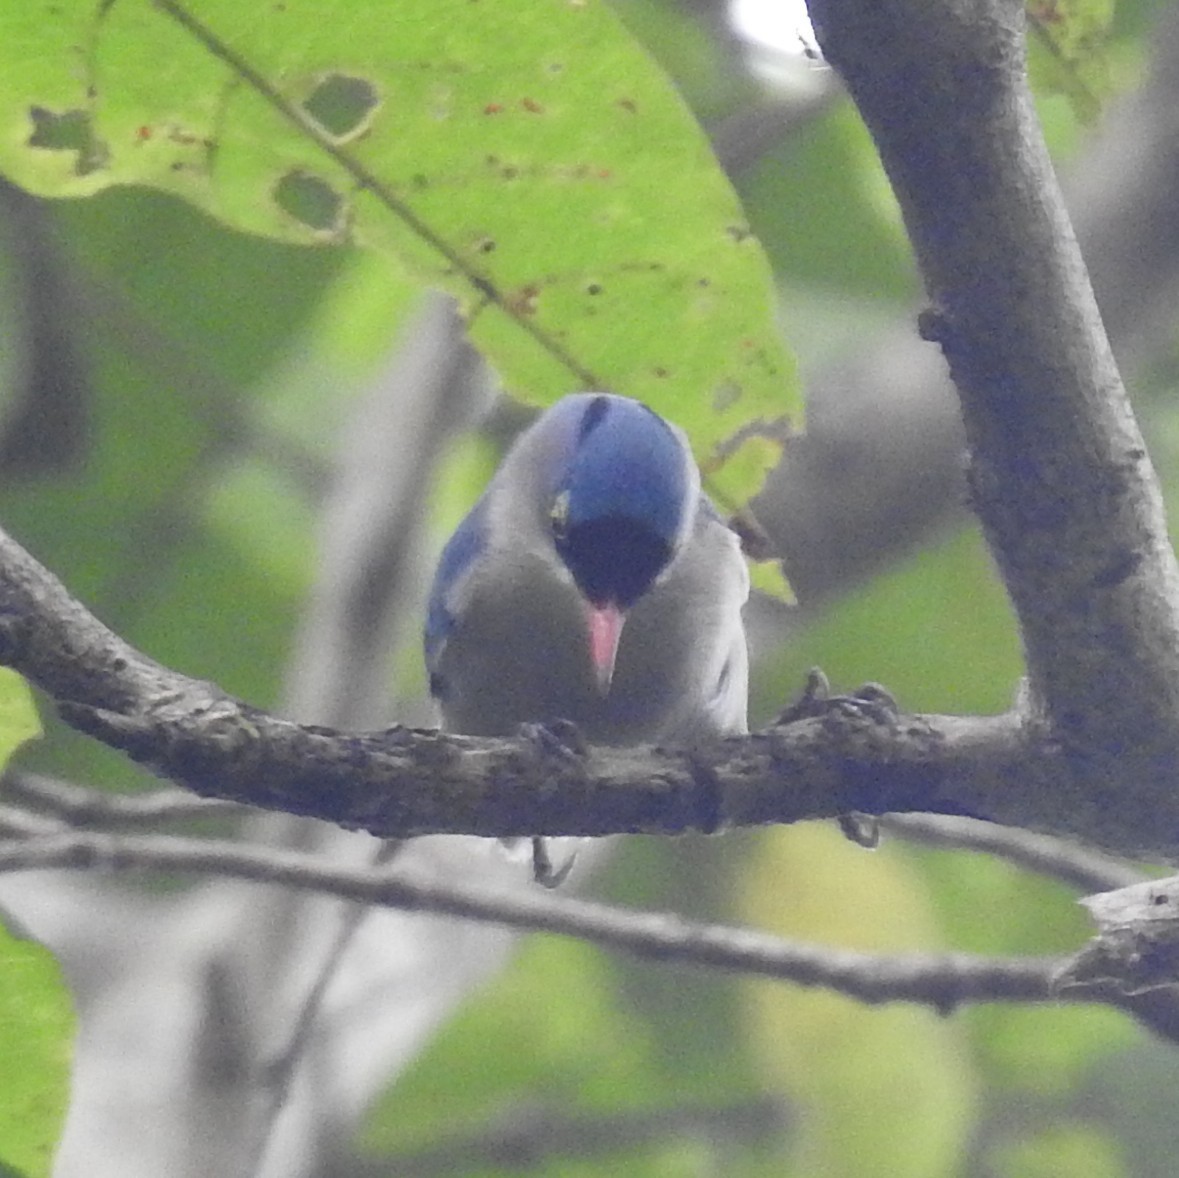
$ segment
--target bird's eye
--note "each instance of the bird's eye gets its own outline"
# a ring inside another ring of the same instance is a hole
[[[552,504],[550,511],[550,524],[554,538],[559,541],[564,539],[567,533],[569,502],[569,492],[565,490],[558,494]]]

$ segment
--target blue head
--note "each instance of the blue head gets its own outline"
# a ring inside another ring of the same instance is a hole
[[[596,607],[611,605],[625,611],[642,597],[675,556],[690,523],[698,494],[698,482],[692,458],[680,436],[659,416],[639,402],[611,394],[579,394],[562,400],[550,413],[567,432],[550,488],[550,518],[554,546],[586,600]]]

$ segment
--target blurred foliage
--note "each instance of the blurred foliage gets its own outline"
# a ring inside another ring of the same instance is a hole
[[[67,1106],[74,1027],[73,1005],[58,963],[47,949],[16,934],[0,918],[0,1059],[4,1060],[4,1091],[0,1106],[0,1174],[14,1172],[9,1167],[18,1167],[27,1178],[49,1175],[53,1150],[59,1137]],[[0,768],[7,764],[19,746],[42,733],[29,687],[16,673],[4,667],[0,672]]]
[[[416,303],[416,287],[383,253],[307,247],[238,232],[162,192],[124,188],[38,210],[51,226],[51,251],[37,262],[66,276],[77,298],[59,310],[78,349],[79,426],[85,450],[64,472],[18,478],[0,470],[0,519],[106,620],[155,657],[263,705],[278,702],[292,634],[315,574],[314,528],[341,423],[396,344]],[[770,1096],[785,1102],[787,1130],[724,1138],[669,1130],[621,1153],[537,1158],[537,1173],[662,1175],[977,1175],[982,1178],[1161,1176],[1174,1156],[1175,1136],[1159,1097],[1179,1086],[1175,1052],[1149,1044],[1128,1019],[1100,1009],[991,1006],[940,1018],[912,1007],[868,1008],[821,993],[612,958],[573,942],[533,938],[508,972],[469,1004],[371,1113],[364,1146],[403,1157],[489,1126],[520,1108],[556,1109],[590,1120],[708,1105],[722,1107]],[[1067,890],[984,856],[910,849],[893,840],[870,855],[819,826],[711,839],[626,839],[612,878],[599,885],[612,899],[768,927],[788,935],[879,950],[914,948],[1040,953],[1072,948],[1089,930]],[[865,131],[847,104],[836,103],[783,138],[736,181],[748,219],[763,243],[786,307],[789,339],[809,368],[865,345],[876,327],[910,314],[920,291],[893,201]],[[753,717],[763,721],[795,694],[809,665],[822,665],[838,690],[879,679],[909,708],[993,712],[1007,706],[1021,671],[1019,644],[1005,596],[978,535],[965,531],[933,540],[776,647],[756,652]],[[717,42],[703,6],[663,0],[618,0],[621,21],[645,41],[700,117],[716,120],[759,94],[732,45]],[[0,407],[22,396],[30,289],[44,274],[4,241],[0,290]],[[24,758],[84,781],[129,789],[146,778],[47,718],[48,738]],[[475,438],[457,446],[437,477],[430,522],[441,537],[468,505],[495,460],[489,442]],[[698,159],[684,176],[668,170],[648,178],[642,198],[675,210],[656,229],[680,232],[681,203],[705,176],[712,206],[732,210],[711,166]],[[1110,52],[1119,84],[1130,85],[1143,57],[1149,3],[1119,5]],[[645,58],[614,28],[608,40],[634,70],[690,156],[704,153]],[[1179,477],[1179,420],[1173,396],[1152,402],[1149,423],[1173,502]],[[1054,149],[1081,154],[1087,134],[1067,102],[1044,98]],[[492,206],[510,232],[534,223],[508,205],[506,184],[459,190],[460,203]],[[33,1008],[20,1048],[60,1049],[68,1030]],[[288,155],[266,161],[269,178],[311,149],[286,129],[268,136]],[[61,994],[43,961],[21,994]],[[118,114],[130,136],[178,117],[132,118],[130,104]],[[6,11],[31,37],[49,5]],[[49,81],[10,73],[0,84],[9,97]],[[516,122],[473,120],[506,136]],[[0,1121],[0,1158],[15,1138]],[[170,151],[153,133],[141,151]],[[702,232],[685,213],[684,242]],[[421,674],[414,642],[403,662]],[[663,331],[677,350],[685,332]]]
[[[1033,45],[1043,53],[1033,52],[1035,79],[1042,87],[1062,93],[1069,99],[1078,118],[1085,123],[1094,123],[1113,88],[1108,51],[1108,39],[1115,9],[1115,0],[1028,0],[1027,9]]]
[[[839,1178],[884,1178],[895,1175],[931,1178],[958,1172],[977,1117],[976,1077],[963,1024],[911,1006],[870,1007],[830,992],[759,981],[747,983],[746,1034],[766,1082],[798,1105],[800,1126],[784,1173]],[[742,876],[738,910],[745,921],[792,938],[879,952],[926,948],[941,944],[925,881],[901,856],[867,855],[832,828],[811,824],[793,829],[776,830],[761,839]]]

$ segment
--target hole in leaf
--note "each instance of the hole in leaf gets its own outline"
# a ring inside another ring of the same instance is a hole
[[[42,107],[34,106],[28,110],[34,129],[27,142],[30,147],[59,151],[72,151],[78,153],[73,167],[76,175],[85,176],[104,167],[108,157],[106,145],[94,135],[90,117],[86,111],[72,110],[59,114]]]
[[[743,391],[741,385],[731,380],[722,380],[713,391],[712,402],[713,411],[718,414],[722,414],[729,410],[740,400]]]
[[[273,193],[276,204],[286,213],[303,225],[319,234],[337,234],[344,226],[344,200],[325,180],[306,172],[295,170],[284,175],[276,185]]]
[[[379,96],[373,84],[362,78],[336,73],[323,77],[303,104],[304,111],[328,134],[338,140],[353,138],[366,130],[379,103]]]

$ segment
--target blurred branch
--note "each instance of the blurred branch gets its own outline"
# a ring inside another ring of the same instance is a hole
[[[153,828],[164,822],[178,822],[224,816],[240,816],[244,811],[238,804],[193,796],[190,792],[179,789],[164,789],[144,794],[121,794],[104,792],[36,773],[9,770],[0,783],[0,796],[61,819],[76,827],[138,826]]]
[[[60,833],[64,828],[61,822],[8,805],[0,805],[0,835],[11,837],[24,837]]]
[[[709,134],[714,154],[722,168],[732,177],[750,168],[790,137],[813,123],[830,108],[842,93],[835,75],[829,72],[816,73],[814,83],[804,93],[774,100],[764,100],[735,112],[710,129]]]
[[[805,606],[842,591],[921,543],[935,529],[963,520],[967,507],[964,467],[965,442],[959,411],[940,354],[915,336],[908,319],[848,356],[807,375],[807,433],[790,441],[785,461],[773,472],[754,510],[783,553],[793,586]],[[1153,61],[1144,86],[1111,102],[1099,127],[1085,138],[1083,151],[1063,169],[1063,187],[1106,327],[1124,372],[1131,374],[1172,342],[1179,273],[1179,94],[1179,8],[1165,5],[1147,42]]]
[[[84,322],[86,309],[54,236],[47,205],[0,178],[0,246],[16,273],[20,290],[16,314],[21,332],[5,341],[17,364],[11,397],[0,415],[0,480],[6,481],[61,473],[80,465],[89,439],[92,393],[89,366],[78,324]]]
[[[709,967],[831,989],[868,1003],[907,1001],[929,1006],[943,1013],[969,1003],[997,1001],[1108,1003],[1132,1013],[1162,1035],[1179,1040],[1179,992],[1157,990],[1140,997],[1121,993],[1113,983],[1058,992],[1056,978],[1065,975],[1072,958],[983,957],[962,953],[876,954],[791,941],[755,931],[693,922],[670,914],[634,912],[539,891],[496,893],[483,880],[473,885],[417,878],[393,869],[340,867],[306,854],[279,849],[176,837],[73,832],[45,834],[0,843],[0,872],[61,868],[74,870],[155,871],[210,874],[328,894],[356,902],[502,924],[517,929],[577,937],[607,947],[662,961]]]
[[[694,1105],[638,1111],[572,1115],[540,1104],[521,1104],[496,1117],[491,1123],[418,1150],[391,1151],[372,1157],[354,1155],[332,1159],[331,1168],[319,1173],[336,1178],[438,1178],[493,1169],[533,1169],[559,1157],[583,1163],[596,1158],[603,1159],[640,1148],[653,1149],[689,1138],[716,1147],[750,1146],[782,1135],[788,1127],[788,1114],[781,1100],[767,1096],[721,1105]]]
[[[941,848],[976,851],[995,855],[1028,870],[1052,878],[1085,893],[1125,887],[1143,881],[1146,877],[1141,871],[1117,859],[1057,838],[965,817],[949,817],[921,814],[880,816],[879,826],[907,840]]]
[[[488,394],[486,373],[465,337],[452,301],[429,293],[407,323],[389,362],[350,415],[340,436],[320,520],[316,579],[299,627],[284,692],[284,713],[307,721],[359,728],[395,716],[393,652],[407,639],[406,626],[416,615],[428,561],[424,557],[428,499],[445,445],[468,426]],[[315,904],[324,924],[319,940],[306,936],[311,896],[273,891],[263,914],[255,908],[249,942],[256,959],[249,977],[258,994],[288,983],[293,967],[306,978],[288,1024],[259,1061],[267,1079],[264,1099],[258,1103],[250,1172],[290,1174],[292,1155],[307,1172],[356,1115],[349,1102],[340,1100],[341,1087],[356,1087],[367,1070],[355,1049],[349,1053],[348,1078],[342,1085],[325,1056],[323,1040],[346,1038],[353,1016],[332,1006],[331,991],[356,986],[386,989],[413,985],[403,977],[407,942],[371,918],[372,909],[355,903]],[[309,823],[272,814],[253,824],[255,837],[333,857],[362,855],[369,868],[389,862],[402,848],[397,842],[374,843]],[[366,1019],[364,1056],[384,1061],[377,1074],[383,1078],[391,1064],[387,1020]],[[425,977],[418,983],[426,998],[446,1003]],[[364,1104],[375,1095],[377,1078],[371,1077]]]
[[[432,293],[410,321],[400,348],[348,423],[339,443],[335,474],[321,520],[317,579],[300,630],[289,674],[284,710],[301,719],[357,727],[386,720],[390,714],[392,625],[413,616],[407,604],[417,598],[420,559],[414,561],[433,475],[445,443],[467,427],[483,396],[481,371],[476,354],[462,336],[459,318],[451,301]]]

